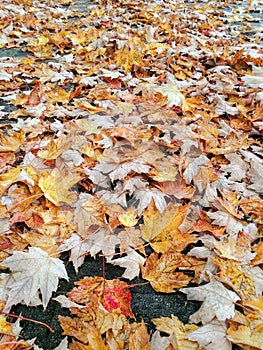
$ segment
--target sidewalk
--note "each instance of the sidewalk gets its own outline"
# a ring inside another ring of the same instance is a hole
[[[67,1],[2,0],[0,7],[0,211],[1,215],[0,260],[3,268],[8,267],[8,257],[17,252],[27,253],[29,248],[38,248],[64,263],[70,281],[60,278],[45,311],[42,305],[32,306],[20,305],[29,298],[24,290],[11,300],[17,286],[3,275],[0,287],[0,300],[11,304],[14,314],[47,323],[55,332],[51,333],[46,327],[22,320],[21,340],[36,338],[33,349],[66,350],[68,346],[59,344],[65,338],[57,316],[72,316],[68,308],[53,299],[72,291],[75,282],[87,276],[103,277],[107,280],[119,279],[135,286],[129,289],[132,296],[131,309],[135,317],[134,330],[125,324],[130,338],[139,331],[142,338],[148,339],[140,322],[144,320],[149,335],[155,334],[150,350],[165,348],[174,349],[176,342],[191,345],[196,350],[209,347],[194,330],[210,326],[225,339],[221,349],[222,338],[213,337],[214,349],[226,350],[230,349],[263,348],[263,344],[253,338],[257,331],[250,327],[251,313],[246,314],[248,308],[252,310],[255,323],[260,324],[260,317],[253,305],[259,303],[262,290],[262,210],[263,166],[262,162],[263,54],[263,0],[247,2],[130,1],[108,2]],[[216,309],[209,320],[201,307],[205,301],[192,290],[217,282],[229,295],[231,305],[224,306],[222,294],[215,309],[225,308],[219,317]],[[176,316],[186,326],[183,336],[155,319]],[[251,331],[251,343],[236,339],[240,324]],[[91,349],[86,341],[69,336],[69,343],[74,339],[75,349]],[[138,349],[132,342],[122,348]],[[0,341],[6,341],[6,333]]]

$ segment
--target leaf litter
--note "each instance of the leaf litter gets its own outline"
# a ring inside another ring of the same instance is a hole
[[[67,251],[77,273],[84,261],[85,254],[94,258],[103,255],[107,263],[125,268],[122,277],[106,281],[105,276],[83,277],[65,298],[55,298],[71,312],[71,316],[58,316],[65,338],[57,349],[230,349],[235,343],[242,349],[263,349],[262,195],[263,181],[262,145],[262,76],[263,58],[261,18],[263,1],[233,2],[186,2],[140,1],[96,2],[79,14],[70,1],[2,0],[0,7],[0,47],[6,56],[1,53],[0,96],[2,102],[0,138],[0,211],[1,215],[0,258],[2,268],[0,289],[1,309],[1,345],[8,349],[40,348],[33,341],[19,341],[20,327],[5,316],[14,304],[25,303],[29,308],[38,304],[46,307],[58,285],[59,278],[68,279],[61,253]],[[175,316],[152,319],[157,329],[150,337],[144,321],[136,322],[131,306],[130,281],[141,275],[157,292],[170,293],[182,291],[189,299],[203,301],[201,308],[184,324]],[[23,50],[21,57],[10,57],[9,50]]]

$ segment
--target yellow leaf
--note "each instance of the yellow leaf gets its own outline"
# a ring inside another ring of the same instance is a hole
[[[60,137],[59,139],[55,140],[51,140],[48,144],[46,148],[46,149],[38,151],[38,156],[44,159],[50,159],[48,160],[55,159],[65,151],[69,149],[72,143],[72,141],[70,138],[66,137]]]
[[[137,211],[133,208],[129,208],[126,212],[118,217],[119,221],[125,226],[128,227],[132,227],[136,225],[138,221],[137,216]]]
[[[254,250],[256,254],[255,258],[252,261],[253,265],[258,265],[263,264],[263,242],[259,242],[256,246],[257,247],[253,247]]]
[[[149,340],[150,342],[150,337],[148,334],[146,326],[143,320],[141,323],[135,323],[131,324],[131,333],[129,337],[129,350],[150,350],[150,345]]]
[[[63,330],[63,334],[66,335],[72,336],[76,338],[85,344],[89,344],[90,349],[94,349],[107,350],[109,349],[105,344],[98,329],[84,319],[78,318],[76,317],[74,318],[59,316],[60,323]]]
[[[263,296],[259,296],[259,298],[250,300],[246,302],[245,301],[245,305],[250,307],[263,313]]]
[[[263,323],[261,320],[261,324],[259,327],[259,324],[256,330],[251,327],[243,325],[239,325],[238,327],[231,327],[229,328],[227,333],[228,335],[228,339],[235,344],[239,344],[250,346],[254,348],[261,349],[263,349]]]
[[[197,240],[195,236],[187,233],[180,233],[179,226],[181,225],[189,211],[189,205],[181,206],[183,205],[175,205],[171,203],[164,209],[163,213],[155,212],[149,212],[144,215],[144,223],[141,227],[142,237],[145,241],[149,242],[152,248],[157,252],[163,252],[168,251],[171,247],[175,251],[180,251],[184,249],[188,244]]]
[[[17,181],[17,178],[20,173],[22,169],[23,168],[17,167],[19,168],[9,168],[7,172],[0,175],[0,192],[4,191],[6,188],[12,184]]]
[[[101,112],[105,112],[107,111],[103,108],[98,106],[95,106],[86,101],[79,101],[81,102],[77,102],[76,104],[78,107],[88,111],[89,113],[93,114]]]
[[[253,268],[240,264],[241,262],[230,259],[218,258],[214,258],[213,261],[219,269],[219,276],[220,280],[230,286],[241,296],[242,300],[246,300],[250,299],[256,295],[256,291],[254,278],[252,276],[251,271],[253,274]],[[256,278],[256,273],[255,276]]]
[[[49,255],[55,254],[58,248],[56,241],[54,238],[46,234],[35,232],[32,235],[32,232],[24,234],[23,237],[30,245],[30,246],[35,247],[41,248],[42,250],[47,252]],[[54,255],[52,256],[55,257]]]
[[[31,46],[42,46],[46,45],[49,41],[49,38],[43,35],[41,35],[37,38],[38,39],[34,41],[29,44]]]
[[[47,199],[51,201],[54,204],[58,206],[64,203],[69,203],[67,204],[73,203],[76,199],[76,194],[68,190],[74,185],[81,179],[80,175],[73,173],[66,174],[61,171],[57,169],[53,169],[51,173],[43,173],[41,178],[39,180],[38,184]]]
[[[58,88],[54,88],[47,93],[48,99],[49,97],[51,101],[49,102],[54,103],[68,103],[70,99],[70,93],[68,92],[64,89],[60,87],[56,87]]]
[[[2,134],[0,136],[0,151],[2,152],[6,152],[11,151],[15,152],[19,150],[19,148],[24,141],[24,133],[22,130],[19,132],[14,132],[9,136]]]
[[[197,342],[186,339],[186,336],[190,333],[194,331],[200,327],[197,326],[192,324],[188,324],[184,325],[176,316],[172,315],[171,318],[167,317],[163,317],[156,319],[152,319],[152,321],[155,325],[158,331],[166,333],[175,338],[175,342],[177,345],[177,349],[188,350],[198,350],[199,348]]]
[[[8,322],[7,321],[4,315],[0,315],[0,334],[12,334],[12,327],[10,323]]]
[[[133,50],[128,48],[129,47],[124,47],[124,48],[118,51],[116,57],[116,65],[118,66],[122,66],[126,73],[130,72],[131,71],[133,66],[136,65],[140,66],[142,65],[141,56],[137,50]]]

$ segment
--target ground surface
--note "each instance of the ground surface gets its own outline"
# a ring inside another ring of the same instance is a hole
[[[150,320],[153,318],[175,315],[184,323],[188,322],[190,316],[199,308],[201,303],[197,301],[188,301],[186,295],[180,292],[172,293],[163,293],[157,292],[149,284],[131,288],[132,298],[132,309],[139,323],[143,318],[150,333],[154,331],[154,327]],[[21,338],[28,339],[37,338],[36,345],[45,350],[53,350],[62,340],[61,328],[57,319],[57,315],[69,315],[69,311],[65,308],[61,308],[58,302],[52,300],[44,312],[42,307],[27,307],[20,305],[13,307],[12,310],[15,314],[20,314],[27,317],[45,322],[56,331],[52,335],[45,327],[24,321],[21,322],[22,329]],[[95,259],[86,256],[84,264],[79,267],[78,275],[75,272],[72,263],[67,263],[67,271],[71,282],[60,281],[59,288],[53,296],[65,294],[73,288],[74,281],[78,280],[86,276],[102,276],[104,272],[107,279],[119,278],[123,273],[124,269],[107,264],[105,266],[105,272],[103,266],[104,262],[99,258]],[[28,52],[23,51],[23,46],[15,48],[4,48],[0,49],[0,57],[15,57],[19,58],[24,57],[28,57]],[[86,8],[89,4],[84,0],[76,1],[68,7],[80,13],[85,13]],[[262,44],[262,32],[260,28],[260,21],[256,20],[255,25],[256,30],[252,32],[248,30],[247,35],[255,35]],[[10,113],[17,109],[2,99],[0,105],[4,107],[4,111]],[[251,12],[251,16],[263,19],[262,10]],[[232,22],[232,26],[237,26],[233,33],[238,33],[239,27],[244,25],[237,20],[237,23]],[[145,281],[139,277],[132,280],[132,283],[141,283]],[[2,122],[8,124],[11,120],[2,118]],[[239,3],[235,3],[230,6],[236,7],[238,12]],[[66,253],[63,257],[65,263],[68,258]],[[249,22],[253,21],[250,17]]]
[[[189,316],[195,312],[201,303],[188,301],[186,297],[183,293],[161,294],[154,291],[149,285],[134,287],[131,292],[133,297],[132,304],[132,308],[137,319],[140,320],[143,318],[147,325],[150,332],[154,331],[154,327],[150,319],[164,316],[169,316],[173,314],[179,317],[185,323],[187,323]],[[44,327],[25,321],[20,324],[23,328],[20,338],[29,339],[37,338],[36,344],[45,350],[52,350],[63,340],[62,331],[57,318],[58,315],[69,314],[68,310],[62,308],[58,302],[52,301],[45,312],[42,307],[28,308],[22,305],[14,307],[13,311],[17,314],[27,317],[45,322],[56,331],[53,335]],[[69,263],[67,269],[70,280],[70,283],[62,282],[55,296],[65,294],[74,286],[74,281],[86,276],[102,276],[102,260],[95,260],[87,257],[77,276],[71,263]],[[0,57],[25,57],[29,54],[21,50],[21,48],[14,48],[12,49],[0,49]],[[87,6],[95,6],[85,0],[76,0],[68,7],[79,13],[86,13]],[[123,269],[106,264],[106,278],[110,279],[120,277],[123,272]],[[12,106],[2,103],[7,111],[12,110]],[[139,283],[144,282],[144,280],[138,278],[132,282]]]

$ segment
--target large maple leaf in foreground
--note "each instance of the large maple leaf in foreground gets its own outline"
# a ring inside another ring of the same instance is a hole
[[[13,305],[23,302],[28,306],[38,295],[38,291],[40,290],[42,297],[42,303],[45,309],[50,299],[53,291],[57,289],[59,278],[63,278],[68,280],[67,272],[63,263],[60,259],[50,257],[46,252],[39,248],[34,247],[30,247],[28,252],[14,251],[12,255],[6,258],[4,262],[1,265],[11,270],[11,274],[1,274],[2,279],[3,279],[0,290],[0,299],[8,300],[7,301],[5,309],[9,309]]]

